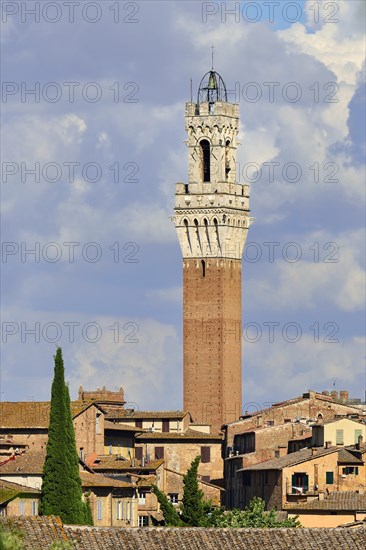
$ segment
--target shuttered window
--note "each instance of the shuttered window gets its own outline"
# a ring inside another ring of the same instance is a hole
[[[336,445],[343,445],[344,443],[344,433],[343,429],[337,429],[336,432]]]
[[[100,520],[102,519],[102,502],[99,498],[97,501],[97,519]]]
[[[164,459],[164,447],[155,447],[155,460]]]
[[[204,463],[209,463],[211,459],[210,458],[210,447],[204,446],[206,447],[201,447],[201,462]]]
[[[170,428],[170,423],[168,419],[166,419],[162,421],[162,432],[169,432]]]
[[[333,484],[334,482],[334,474],[331,470],[330,472],[326,472],[326,484]]]
[[[135,458],[139,460],[141,460],[143,455],[143,448],[141,447],[136,447],[135,450]]]

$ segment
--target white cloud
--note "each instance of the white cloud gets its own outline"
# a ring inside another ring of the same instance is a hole
[[[264,332],[261,340],[257,344],[244,343],[243,349],[244,379],[243,390],[245,403],[256,400],[262,408],[265,396],[272,396],[275,401],[297,396],[310,389],[320,391],[333,389],[333,381],[336,381],[336,390],[351,389],[351,397],[364,397],[360,382],[364,379],[363,363],[366,340],[362,337],[348,338],[344,340],[337,335],[339,342],[330,343],[324,342],[324,332],[322,332],[318,343],[314,341],[314,336],[308,327],[302,326],[302,332],[299,341],[294,343],[288,343],[283,339],[280,326],[276,332],[274,342],[270,344]]]
[[[287,250],[289,260],[298,257],[302,254],[302,258],[296,262],[288,261],[282,258],[277,262],[272,264],[269,272],[271,276],[266,275],[250,280],[247,285],[245,291],[249,295],[255,297],[253,301],[255,308],[264,308],[268,311],[281,312],[285,310],[292,311],[318,310],[320,304],[330,307],[334,306],[343,312],[362,311],[365,303],[365,273],[362,263],[362,252],[364,248],[364,234],[362,230],[357,230],[352,232],[332,235],[324,231],[306,235],[297,240],[297,249],[293,247],[286,248],[286,244],[294,240],[293,236],[284,241],[280,246],[274,249],[277,258]]]

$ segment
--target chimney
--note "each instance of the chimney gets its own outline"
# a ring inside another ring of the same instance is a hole
[[[363,436],[361,434],[358,436],[358,440],[356,445],[356,449],[359,450],[363,447]]]
[[[319,492],[318,499],[319,501],[323,501],[325,497],[324,492]]]
[[[278,447],[279,455],[277,456],[282,457],[287,455],[287,446],[281,446],[279,445]]]
[[[334,400],[338,400],[338,391],[334,390],[332,391],[331,392],[331,396]]]
[[[342,403],[347,403],[349,399],[349,392],[345,390],[341,390],[339,394],[339,398]]]
[[[325,390],[323,392],[322,390],[322,395],[329,396],[329,391]]]
[[[316,447],[312,447],[311,450],[311,456],[313,456],[317,454],[318,453],[318,449]]]
[[[328,449],[331,447],[332,442],[330,441],[326,441],[325,444],[325,448]]]
[[[258,415],[257,420],[257,426],[258,428],[263,426],[263,420],[262,415]]]

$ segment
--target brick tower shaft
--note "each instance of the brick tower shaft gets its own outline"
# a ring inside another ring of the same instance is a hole
[[[190,412],[195,422],[211,424],[212,433],[219,431],[222,424],[234,421],[241,414],[242,400],[242,321],[241,270],[242,256],[248,230],[251,223],[249,204],[249,185],[236,183],[236,166],[237,136],[239,129],[239,106],[228,102],[225,85],[217,72],[211,70],[202,79],[198,94],[197,103],[187,103],[185,112],[188,153],[188,184],[176,183],[175,213],[172,219],[175,224],[183,256],[183,301],[184,361],[183,394],[184,409]]]

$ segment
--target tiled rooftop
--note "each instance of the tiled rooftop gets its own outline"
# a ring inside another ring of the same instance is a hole
[[[342,463],[353,464],[363,464],[363,461],[348,450],[343,448],[339,450],[338,457],[338,462]]]
[[[109,418],[133,419],[177,419],[182,419],[189,413],[184,411],[177,410],[173,411],[142,411],[122,408],[110,407],[102,405],[102,409],[106,411],[106,418],[111,419]]]
[[[4,402],[0,403],[0,429],[29,428],[43,428],[47,429],[49,424],[50,406],[50,401],[45,402]],[[71,404],[72,417],[76,416],[93,404],[94,403],[85,403],[78,401],[73,401]]]
[[[147,431],[145,429],[136,427],[131,425],[132,424],[128,424],[117,422],[113,422],[106,420],[104,424],[105,431],[106,430],[117,430],[122,431],[139,432],[143,432]]]
[[[349,511],[362,511],[366,512],[366,495],[348,491],[342,492],[332,492],[322,500],[315,499],[304,503],[294,503],[286,505],[286,509],[309,510]]]
[[[42,475],[45,458],[45,452],[35,452],[31,451],[23,454],[1,466],[0,467],[0,476],[11,475]],[[83,487],[132,487],[131,483],[112,479],[102,475],[83,471],[80,471],[81,478]],[[121,461],[115,460],[116,464],[126,463],[130,465],[130,461]],[[108,458],[116,459],[116,456],[112,457],[108,454]],[[98,469],[98,465],[94,465],[92,469]],[[157,461],[161,463],[163,461]]]
[[[16,483],[10,482],[0,479],[0,504],[4,503],[12,499],[16,496],[20,494],[28,493],[35,494],[40,494],[40,489],[30,488]]]
[[[58,541],[68,542],[70,536],[65,531],[60,518],[56,517],[34,517],[30,516],[12,517],[0,516],[0,524],[17,531],[22,531],[24,535],[23,541],[27,550],[34,550],[47,549],[53,542]]]
[[[216,435],[209,434],[196,430],[188,429],[184,432],[147,432],[140,434],[136,436],[136,440],[157,439],[171,439],[178,440],[180,439],[185,440],[200,439],[221,441],[223,436],[218,434]]]
[[[131,460],[119,459],[117,455],[98,455],[97,460],[90,464],[90,468],[95,471],[116,470],[132,471],[135,469],[155,470],[164,463],[164,459],[155,460],[151,460],[145,464],[145,466],[140,465],[142,460],[134,459],[133,467]]]
[[[37,475],[41,475],[43,471],[43,467],[45,459],[45,450],[43,451],[27,451],[24,453],[15,457],[11,460],[4,464],[0,466],[0,475],[11,474],[17,474],[19,475],[24,474]]]
[[[366,542],[366,529],[362,527],[351,529],[254,529],[216,529],[194,528],[104,528],[69,526],[63,526],[58,518],[50,517],[26,517],[12,518],[0,517],[0,522],[7,526],[12,525],[16,528],[24,531],[27,550],[36,550],[47,548],[54,541],[68,541],[74,544],[75,550],[114,550],[118,548],[129,550],[211,550],[235,548],[235,550],[284,550],[288,549],[295,550],[364,550]]]
[[[305,448],[299,451],[285,455],[285,456],[268,460],[264,462],[252,465],[237,471],[265,470],[279,470],[289,466],[292,466],[322,456],[333,453],[338,451],[338,447],[332,447],[327,449],[323,448],[317,448],[317,449],[313,456],[312,448]]]
[[[82,487],[105,487],[126,488],[130,488],[134,487],[134,484],[128,482],[110,478],[99,474],[94,474],[87,472],[80,471],[80,475],[82,482]]]

